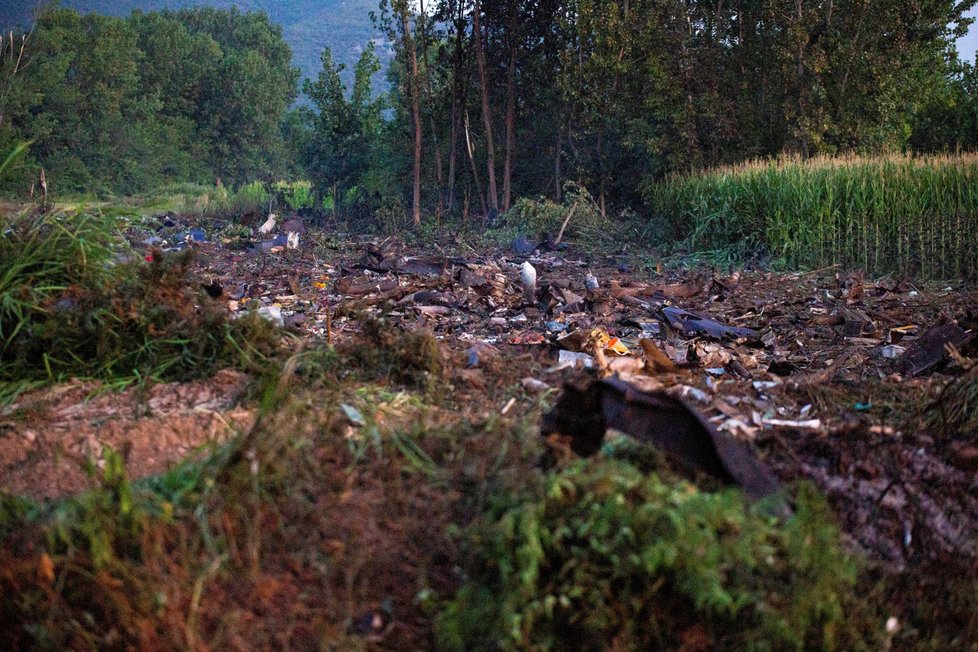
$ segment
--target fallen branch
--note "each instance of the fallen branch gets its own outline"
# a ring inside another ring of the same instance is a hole
[[[579,203],[575,202],[572,206],[559,231],[554,242],[555,245],[560,243],[565,230],[577,207]]]

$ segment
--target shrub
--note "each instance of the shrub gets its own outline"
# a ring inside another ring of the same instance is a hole
[[[234,211],[241,214],[262,214],[269,208],[269,194],[263,182],[259,181],[254,181],[240,187],[234,195],[232,205]]]
[[[687,483],[668,484],[655,474],[644,475],[632,465],[620,461],[580,462],[546,478],[527,500],[506,495],[469,529],[470,578],[442,614],[437,625],[440,643],[446,649],[674,649],[699,638],[702,649],[747,649],[768,650],[851,649],[860,642],[846,639],[845,606],[851,599],[857,573],[854,561],[841,549],[836,528],[828,521],[826,505],[811,492],[801,493],[797,513],[783,524],[755,513],[736,490],[702,493]]]
[[[301,181],[291,182],[279,181],[274,186],[275,191],[287,207],[293,211],[298,212],[304,210],[311,210],[315,205],[315,198],[310,181]]]
[[[52,314],[59,309],[57,302],[63,299],[66,306],[71,300],[72,287],[102,287],[118,275],[115,265],[115,254],[122,242],[110,219],[102,215],[83,215],[71,216],[61,213],[49,213],[38,216],[25,214],[0,218],[0,348],[4,352],[17,338],[25,336],[36,318]]]
[[[388,380],[408,387],[429,389],[440,376],[444,367],[444,361],[437,340],[429,331],[404,331],[379,319],[366,317],[363,322],[363,340],[350,343],[339,350],[349,359],[348,369],[355,370],[362,378],[372,380]]]
[[[323,195],[321,206],[324,213],[330,214],[334,211],[335,207],[335,200],[333,194],[330,192]]]
[[[504,230],[503,237],[507,239],[522,234],[538,235],[545,233],[555,239],[571,211],[573,212],[562,237],[563,241],[575,241],[592,245],[614,245],[619,242],[623,233],[630,225],[632,216],[627,213],[614,217],[604,216],[585,188],[569,183],[565,188],[565,195],[562,204],[543,198],[537,200],[526,198],[517,199],[511,208],[503,217]]]

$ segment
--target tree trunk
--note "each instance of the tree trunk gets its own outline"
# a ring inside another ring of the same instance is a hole
[[[466,111],[464,120],[464,124],[466,144],[466,148],[471,165],[474,183],[476,187],[476,191],[479,197],[483,215],[485,215],[487,211],[485,200],[482,190],[474,155],[474,147],[471,138],[469,123],[468,112]]]
[[[505,148],[503,179],[503,212],[508,211],[511,203],[511,179],[514,150],[515,116],[516,95],[515,90],[515,73],[519,40],[516,33],[516,22],[517,3],[511,1],[509,8],[510,13],[507,20],[510,43],[510,55],[507,73],[507,102]]]
[[[463,11],[463,5],[460,1],[458,15],[455,22],[455,33],[456,45],[453,57],[452,84],[451,131],[451,139],[449,157],[447,200],[449,213],[454,209],[456,194],[457,161],[459,133],[461,129],[462,119],[461,112],[463,104],[460,100],[461,90],[462,69],[465,25]]]
[[[429,117],[431,136],[431,141],[434,152],[436,179],[438,194],[438,202],[436,212],[439,216],[444,209],[444,205],[443,160],[434,115],[434,98],[431,80],[431,67],[428,50],[427,30],[422,27],[420,41],[424,59],[425,69],[425,98],[430,108]],[[426,16],[423,0],[419,0],[419,20]]]
[[[449,155],[447,187],[447,210],[450,212],[454,209],[457,156],[457,144],[459,127],[458,106],[457,98],[453,90],[451,113],[451,139]]]
[[[487,153],[488,192],[488,203],[490,208],[498,211],[498,195],[495,174],[495,155],[492,125],[491,109],[489,102],[488,84],[481,28],[481,5],[479,0],[474,0],[473,19],[473,30],[475,41],[477,63],[480,81],[481,98],[483,119],[485,130]]]
[[[419,99],[419,75],[416,49],[411,35],[406,2],[401,8],[402,35],[404,48],[410,58],[411,71],[410,90],[414,128],[414,154],[413,187],[412,218],[414,226],[420,226],[420,197],[421,193],[420,184],[422,140],[422,132]]]
[[[561,170],[562,135],[562,126],[558,126],[555,150],[554,161],[555,200],[557,203],[561,202],[562,193]]]

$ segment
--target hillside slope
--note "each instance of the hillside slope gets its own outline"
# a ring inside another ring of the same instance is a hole
[[[386,48],[381,46],[383,36],[373,28],[368,13],[377,8],[376,0],[103,0],[62,0],[61,5],[84,12],[92,11],[108,15],[125,16],[137,9],[147,12],[165,9],[177,9],[196,6],[210,6],[220,8],[238,7],[241,11],[262,10],[283,27],[283,34],[293,51],[295,65],[301,69],[303,78],[313,77],[318,73],[320,53],[325,46],[332,48],[336,60],[347,65],[349,71],[370,39],[377,39],[378,53],[384,61],[388,60]],[[34,10],[40,3],[30,0],[0,0],[0,27],[7,28],[28,23]]]

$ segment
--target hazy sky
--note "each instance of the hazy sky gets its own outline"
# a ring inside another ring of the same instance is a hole
[[[978,20],[970,26],[969,33],[964,37],[959,40],[957,44],[959,53],[963,59],[974,62],[975,58],[976,50],[978,50]],[[967,14],[972,17],[978,16],[978,8],[972,10]]]

